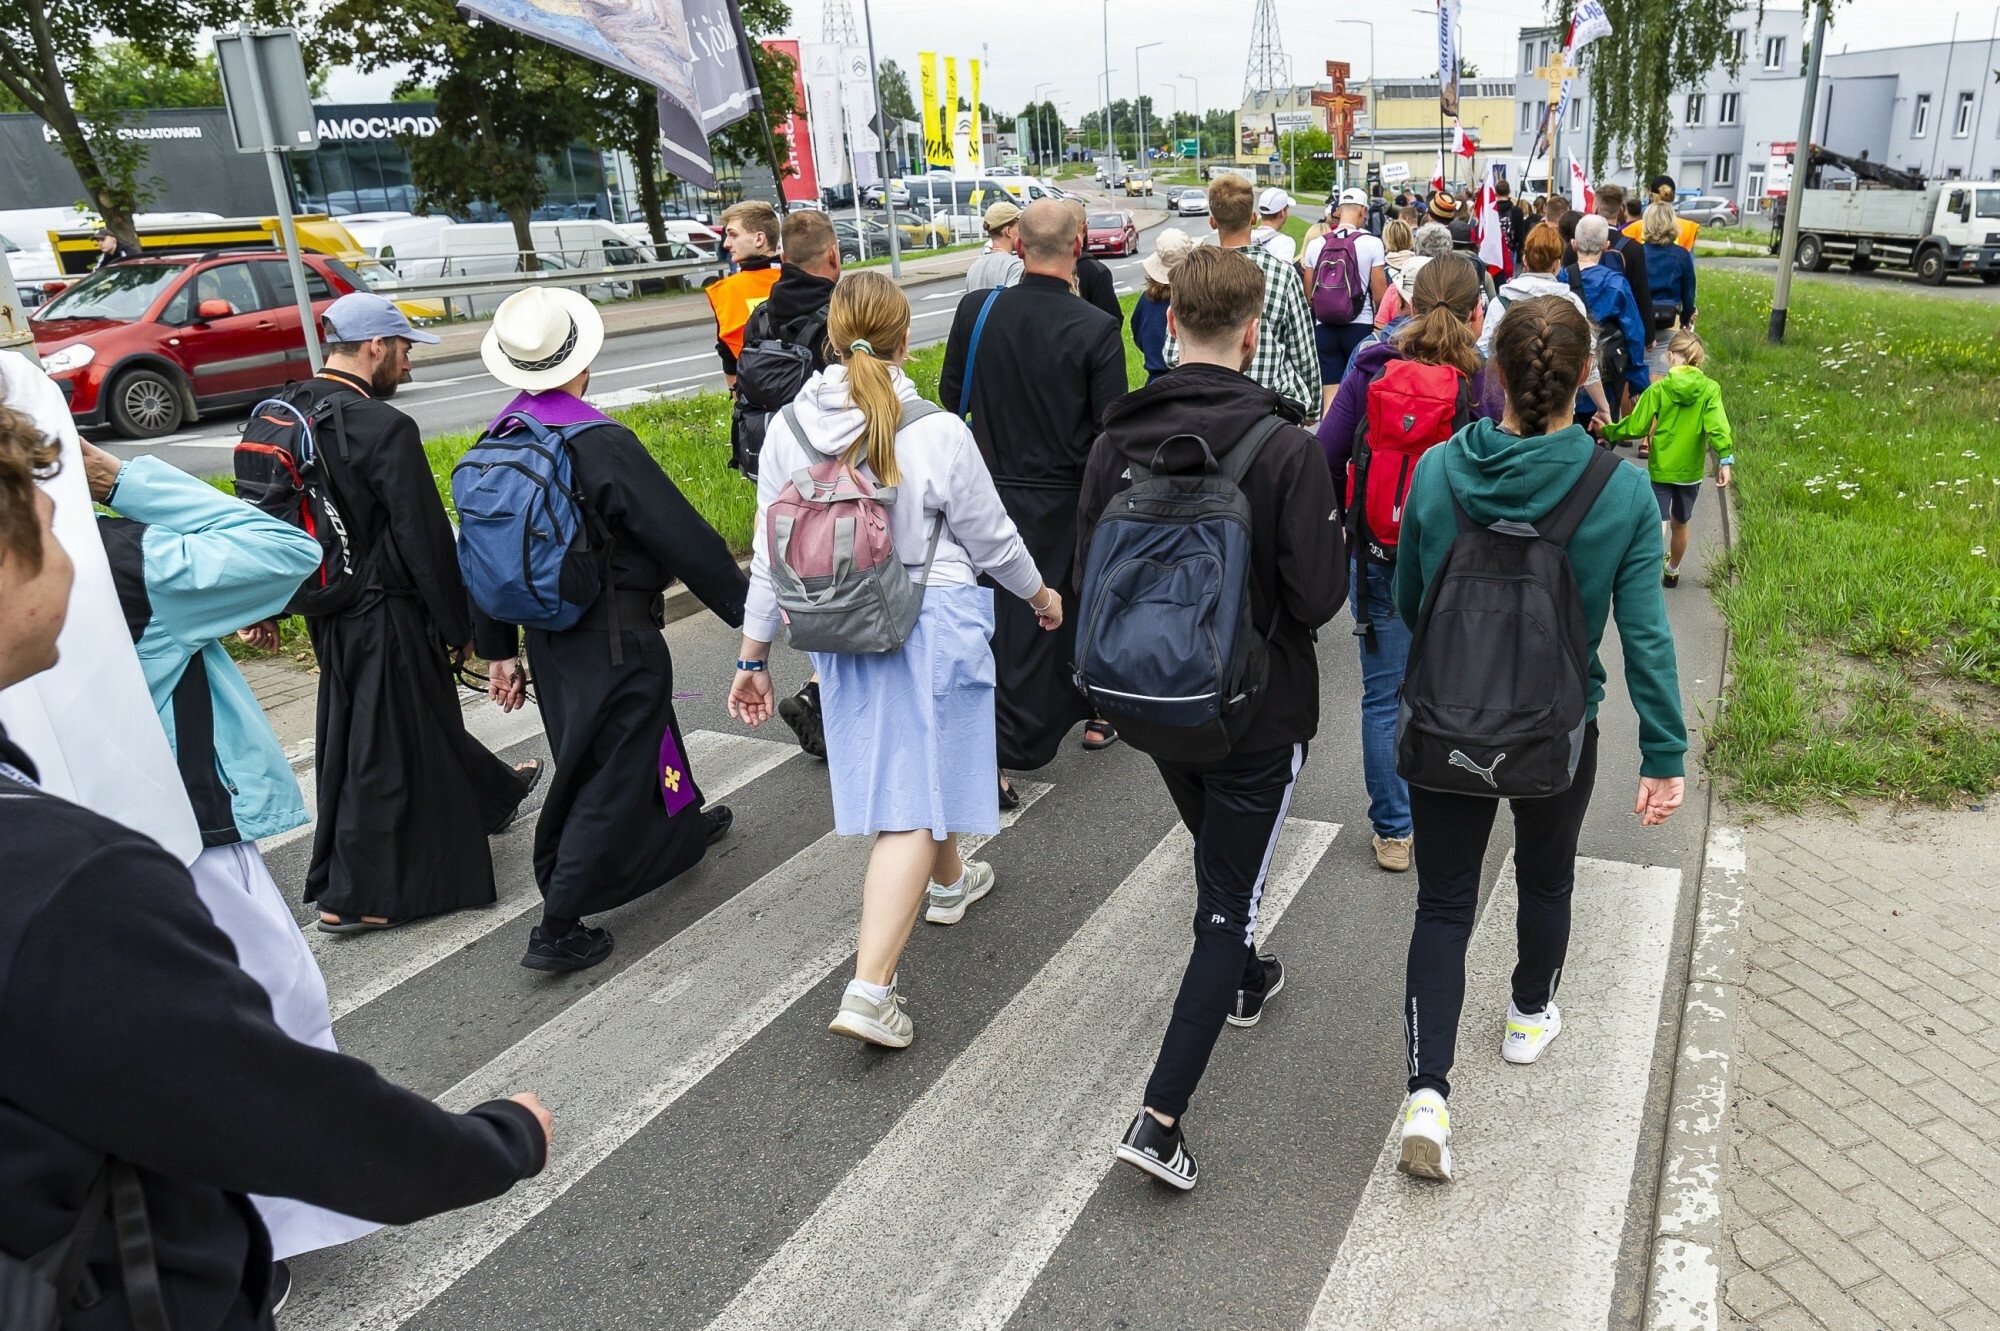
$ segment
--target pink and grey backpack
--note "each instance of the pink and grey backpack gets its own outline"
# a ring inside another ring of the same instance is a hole
[[[790,645],[799,650],[855,654],[892,652],[902,647],[921,611],[925,585],[944,522],[940,514],[932,527],[921,575],[913,579],[895,550],[890,521],[898,487],[880,485],[836,456],[796,471],[766,511],[769,572]],[[898,432],[943,409],[925,401],[903,404]],[[795,439],[804,444],[806,436],[792,405],[780,413]]]

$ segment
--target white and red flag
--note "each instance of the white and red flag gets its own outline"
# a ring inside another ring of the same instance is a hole
[[[1513,276],[1512,254],[1506,226],[1498,208],[1498,196],[1494,184],[1497,168],[1496,164],[1489,166],[1489,174],[1480,184],[1473,202],[1471,232],[1479,259],[1493,275],[1505,280]]]
[[[1479,146],[1476,138],[1466,133],[1459,122],[1454,118],[1453,125],[1452,151],[1455,156],[1470,158],[1475,157]]]
[[[1595,191],[1585,171],[1572,152],[1568,154],[1570,178],[1570,196],[1572,205],[1577,211],[1588,214],[1594,210]]]

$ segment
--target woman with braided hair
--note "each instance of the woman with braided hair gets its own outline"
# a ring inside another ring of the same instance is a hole
[[[1659,576],[1662,549],[1657,508],[1642,470],[1619,464],[1565,545],[1589,637],[1590,663],[1584,737],[1570,786],[1557,795],[1511,800],[1519,897],[1518,956],[1500,1050],[1509,1063],[1532,1064],[1563,1027],[1553,996],[1566,955],[1577,843],[1597,772],[1597,713],[1607,678],[1598,651],[1607,619],[1616,618],[1629,695],[1638,714],[1641,758],[1635,812],[1646,827],[1663,823],[1682,802],[1686,739],[1672,638]],[[1574,397],[1590,363],[1591,327],[1573,304],[1556,296],[1516,302],[1494,337],[1494,361],[1505,387],[1503,419],[1476,421],[1419,460],[1403,515],[1394,589],[1398,614],[1414,627],[1431,584],[1459,533],[1458,508],[1475,524],[1543,522],[1577,484],[1599,450],[1585,430],[1572,423]],[[1417,853],[1418,895],[1406,976],[1405,1018],[1410,1068],[1399,1168],[1417,1176],[1450,1179],[1448,1080],[1464,994],[1466,951],[1474,921],[1481,870],[1499,800],[1412,786],[1409,792]]]

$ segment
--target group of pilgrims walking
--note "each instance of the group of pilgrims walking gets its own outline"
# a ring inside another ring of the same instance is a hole
[[[325,312],[326,370],[287,399],[315,434],[304,503],[335,507],[347,594],[329,609],[332,538],[142,458],[124,464],[85,443],[27,370],[11,366],[0,451],[0,842],[21,847],[30,888],[0,908],[0,1040],[37,1050],[118,1041],[132,1088],[174,1060],[212,1070],[216,1102],[177,1115],[174,1147],[149,1144],[150,1090],[105,1113],[55,1057],[0,1071],[0,1177],[34,1181],[35,1205],[0,1219],[0,1253],[47,1256],[129,1168],[145,1183],[159,1278],[141,1281],[107,1227],[84,1243],[96,1309],[165,1299],[178,1327],[265,1327],[288,1284],[284,1258],[495,1195],[543,1167],[550,1120],[531,1094],[449,1115],[334,1051],[323,980],[255,845],[308,819],[282,752],[220,640],[275,642],[279,617],[302,610],[319,665],[315,826],[304,897],[344,942],[497,900],[488,838],[533,812],[535,880],[544,900],[521,964],[558,975],[602,964],[616,941],[590,919],[673,883],[733,828],[730,809],[706,802],[681,729],[661,598],[676,581],[741,636],[726,708],[749,727],[780,718],[825,765],[836,833],[875,838],[862,884],[855,972],[830,1020],[833,1033],[894,1050],[916,1038],[898,965],[918,920],[953,926],[1000,883],[958,840],[995,833],[1016,796],[1005,774],[1044,767],[1079,726],[1093,751],[1124,741],[1147,752],[1193,841],[1193,945],[1154,1066],[1115,1156],[1182,1190],[1199,1177],[1181,1122],[1224,1027],[1253,1027],[1286,981],[1281,958],[1256,946],[1257,907],[1320,717],[1320,631],[1350,604],[1361,629],[1364,751],[1378,862],[1419,875],[1404,1019],[1410,1061],[1401,1167],[1449,1179],[1448,1089],[1481,865],[1501,795],[1514,795],[1522,950],[1498,1044],[1509,1061],[1531,1063],[1554,1037],[1578,834],[1597,772],[1598,641],[1614,616],[1640,727],[1639,819],[1662,823],[1681,802],[1685,732],[1661,582],[1662,522],[1687,519],[1573,421],[1605,405],[1590,313],[1572,291],[1526,287],[1490,318],[1469,260],[1438,256],[1408,283],[1402,324],[1381,338],[1316,333],[1304,273],[1251,241],[1249,189],[1225,179],[1210,190],[1219,244],[1179,245],[1147,274],[1164,300],[1165,370],[1130,392],[1120,321],[1084,291],[1080,220],[1063,201],[1006,207],[1004,264],[957,307],[934,405],[909,377],[910,302],[882,273],[843,273],[826,216],[739,204],[723,220],[736,272],[710,293],[735,406],[733,455],[757,493],[748,571],[629,429],[586,401],[604,326],[588,299],[538,286],[504,301],[482,346],[488,371],[517,393],[458,469],[456,533],[431,479],[417,425],[390,402],[424,333],[374,294],[346,295]],[[1450,654],[1465,630],[1434,616],[1470,531],[1536,532],[1567,550],[1579,673],[1557,778],[1531,790],[1495,782],[1504,758],[1451,752],[1446,779],[1421,785],[1395,710],[1403,672],[1477,695],[1507,663]],[[1224,504],[1243,536],[1207,561],[1232,568],[1239,669],[1193,734],[1163,698],[1113,686],[1124,666],[1168,672],[1197,594],[1149,575],[1133,544],[1186,536],[1142,508]],[[1357,518],[1378,394],[1419,391],[1431,370],[1491,413],[1454,421],[1401,480],[1399,540]],[[107,667],[56,641],[35,590],[100,636],[87,654],[133,643],[171,767],[119,755],[123,783],[102,772],[103,724],[72,705]],[[546,613],[517,614],[523,588],[493,574],[489,528],[520,533],[519,514],[475,499],[545,464],[547,514],[568,513]],[[467,734],[459,692],[479,658],[493,705],[540,708],[550,767],[502,762]],[[331,1115],[370,1122],[370,1169],[346,1171],[262,1127]],[[1697,481],[1709,395],[1641,402],[1666,422],[1618,423],[1628,434],[1693,433]],[[56,976],[62,942],[95,930],[100,908],[121,921],[94,944],[89,993]],[[810,655],[811,678],[779,690],[771,647],[787,635]],[[65,888],[110,876],[125,884],[98,907]],[[184,796],[170,815],[147,812],[147,780]],[[832,607],[865,572],[882,602]],[[789,356],[796,388],[776,401],[763,386]],[[1538,270],[1560,246],[1549,228],[1526,247]],[[75,524],[92,499],[107,509],[98,534]],[[81,1308],[81,1276],[55,1297]],[[1386,289],[1364,272],[1363,306]]]

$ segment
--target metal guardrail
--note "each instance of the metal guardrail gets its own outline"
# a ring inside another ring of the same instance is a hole
[[[592,288],[607,288],[611,300],[635,296],[642,282],[686,278],[688,291],[700,290],[706,274],[723,275],[728,265],[719,259],[681,259],[630,264],[607,264],[593,268],[570,265],[559,251],[535,251],[544,267],[537,271],[520,271],[524,255],[513,255],[515,269],[508,272],[446,275],[433,278],[404,279],[380,261],[364,266],[364,274],[375,292],[403,302],[437,301],[444,305],[447,320],[458,316],[453,301],[466,300],[470,306],[468,317],[476,317],[479,298],[505,297],[530,286],[552,286],[576,289],[594,299]],[[508,255],[411,256],[407,262],[424,266],[487,265]]]

